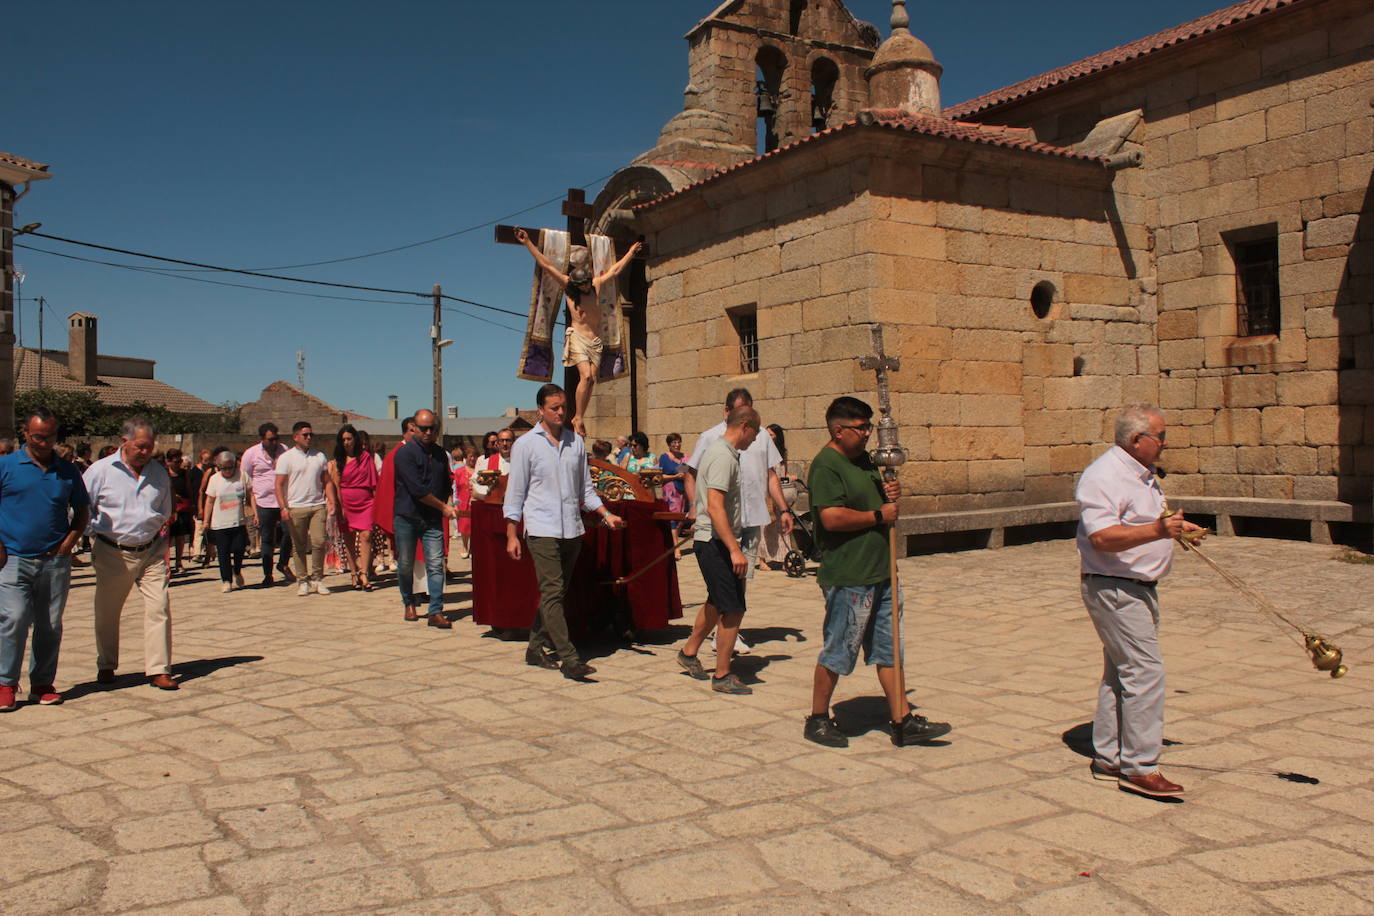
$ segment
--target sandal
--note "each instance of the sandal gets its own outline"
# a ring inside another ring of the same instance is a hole
[[[373,585],[369,579],[362,578],[360,587],[362,591],[367,592],[373,591]]]

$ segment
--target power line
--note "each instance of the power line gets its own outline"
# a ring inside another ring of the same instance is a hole
[[[412,291],[347,284],[277,275],[258,271],[244,270],[167,257],[121,248],[80,241],[31,230],[26,234],[74,245],[170,263],[181,264],[216,271],[319,286],[374,292],[432,298],[432,294]]]
[[[69,244],[164,262],[188,265],[209,270],[317,286],[413,296],[432,299],[432,293],[419,292],[306,279],[255,271],[224,267],[146,253],[132,250],[86,242],[30,230],[27,234]],[[464,298],[445,295],[443,298],[472,306],[521,318],[527,318],[526,314],[485,304]],[[131,265],[112,264],[111,266],[127,267]],[[181,276],[174,273],[170,276]],[[29,249],[39,251],[43,249]]]
[[[425,305],[407,300],[396,300],[343,296],[278,289],[188,276],[167,270],[82,257],[16,243],[14,247],[71,260],[151,274],[166,279],[182,280],[296,296],[358,302],[411,305]]]
[[[182,280],[287,295],[313,298],[370,303],[393,304],[425,307],[426,303],[396,300],[343,296],[278,289],[211,279],[186,276],[181,273],[161,269],[77,256],[16,243],[14,247],[76,261],[150,274],[165,279]],[[446,307],[445,311],[484,322],[500,328],[522,334],[524,329],[512,327],[461,309]],[[444,296],[444,298],[469,304],[476,304],[457,297]]]
[[[505,221],[563,200],[562,194],[517,211],[462,229],[419,241],[363,254],[305,263],[256,268],[256,270],[277,270],[296,269],[355,261],[415,248],[467,234]],[[585,190],[605,181],[614,176],[617,172],[613,172],[580,186]]]

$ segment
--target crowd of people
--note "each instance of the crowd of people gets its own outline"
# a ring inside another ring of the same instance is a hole
[[[30,702],[45,706],[63,701],[54,684],[74,555],[87,540],[95,573],[94,619],[98,683],[114,684],[120,661],[120,620],[129,591],[138,588],[144,609],[144,674],[153,687],[174,691],[169,583],[198,533],[207,559],[215,556],[225,593],[244,588],[244,561],[256,534],[264,587],[293,580],[300,596],[331,594],[323,579],[330,550],[361,591],[373,589],[378,555],[392,552],[404,619],[449,629],[442,605],[450,540],[471,549],[470,503],[489,492],[480,471],[493,470],[507,477],[502,507],[507,554],[516,561],[528,550],[541,594],[524,661],[582,682],[593,672],[570,637],[564,607],[589,513],[613,530],[626,524],[596,493],[584,441],[566,422],[567,394],[550,383],[537,393],[539,423],[519,439],[511,428],[484,435],[481,447],[441,448],[435,414],[425,409],[401,422],[402,439],[386,454],[351,424],[337,430],[332,458],[315,448],[311,423],[297,422],[287,448],[272,422],[258,428],[259,441],[240,457],[228,448],[203,450],[191,467],[176,448],[156,455],[156,429],[145,419],[125,422],[120,443],[91,460],[90,446],[59,444],[60,418],[38,407],[23,420],[24,445],[0,457],[0,713],[16,709],[19,674],[31,631]],[[1163,414],[1152,405],[1130,405],[1116,418],[1115,445],[1084,471],[1077,486],[1083,603],[1103,645],[1104,664],[1094,725],[1092,774],[1140,794],[1165,798],[1184,791],[1160,773],[1164,690],[1156,584],[1169,570],[1174,539],[1206,533],[1166,507],[1153,467],[1167,441]],[[901,654],[900,593],[890,571],[889,539],[897,518],[898,482],[882,479],[868,452],[873,410],[863,401],[847,396],[834,399],[824,416],[830,439],[809,464],[807,486],[821,559],[817,577],[826,607],[804,738],[827,747],[846,747],[848,738],[830,713],[839,677],[852,673],[862,650],[886,697],[894,745],[927,744],[952,730],[915,713],[908,701]],[[683,510],[707,596],[675,661],[684,672],[726,695],[753,692],[732,668],[752,574],[793,528],[783,429],[763,426],[749,391],[739,387],[726,395],[722,422],[700,434],[690,457],[675,432],[656,455],[641,431],[620,438],[617,456],[603,439],[591,449],[633,473],[652,468],[662,472],[664,501]],[[715,664],[709,671],[697,657],[709,637],[716,641]],[[424,589],[415,577],[417,559],[424,564]]]

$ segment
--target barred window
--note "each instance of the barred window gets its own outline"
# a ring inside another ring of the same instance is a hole
[[[1277,227],[1273,226],[1239,232],[1229,243],[1235,265],[1237,281],[1237,334],[1241,337],[1278,334],[1280,330],[1280,299]]]
[[[732,324],[738,337],[740,359],[740,374],[753,374],[759,372],[759,354],[757,312],[756,305],[749,305],[731,311],[730,316]]]

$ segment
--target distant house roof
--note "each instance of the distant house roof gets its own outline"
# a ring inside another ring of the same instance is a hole
[[[33,171],[47,171],[49,167],[45,164],[40,163],[6,152],[0,151],[0,162],[13,165]]]
[[[14,351],[15,361],[15,393],[39,388],[39,367],[41,362],[43,387],[60,391],[87,391],[110,407],[124,407],[140,401],[176,412],[190,414],[219,413],[221,409],[213,404],[164,382],[150,378],[135,378],[111,375],[97,375],[98,385],[83,386],[68,376],[67,351],[46,350],[41,352],[27,347],[16,347]]]
[[[1316,2],[1320,0],[1246,0],[1191,21],[983,95],[946,109],[943,114],[951,118],[966,118],[1060,85],[1094,75],[1159,52],[1276,12],[1281,9]]]
[[[865,129],[884,129],[936,137],[961,143],[970,143],[1101,165],[1106,162],[1103,158],[1078,152],[1068,148],[1037,142],[1029,129],[950,120],[939,117],[914,114],[898,109],[867,109],[860,111],[857,118],[719,171],[681,189],[636,206],[636,210],[647,209],[716,181],[729,174],[754,167],[761,162],[789,154],[798,149],[838,135]]]
[[[12,185],[22,184],[30,181],[46,179],[51,177],[46,164],[39,163],[7,152],[0,152],[0,180]]]

